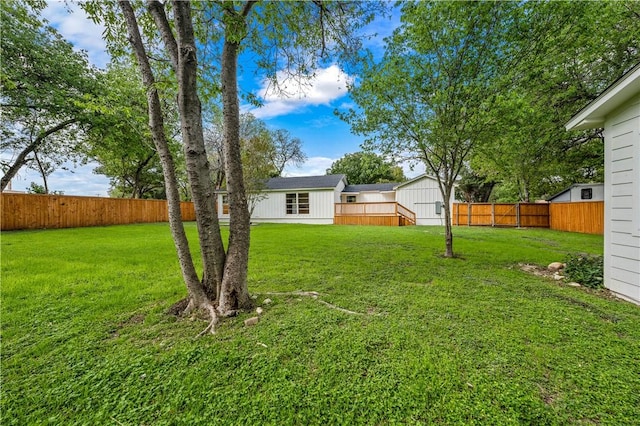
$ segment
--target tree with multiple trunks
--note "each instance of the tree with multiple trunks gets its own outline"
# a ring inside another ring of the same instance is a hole
[[[211,321],[206,330],[213,331],[219,316],[227,316],[251,306],[247,285],[247,274],[250,232],[249,213],[242,161],[238,88],[238,57],[243,50],[250,50],[260,57],[257,64],[275,78],[278,68],[284,67],[294,76],[310,76],[319,63],[329,59],[332,52],[340,52],[349,58],[361,47],[352,32],[372,19],[372,7],[364,3],[315,1],[311,2],[199,2],[195,8],[189,1],[162,2],[147,0],[144,7],[124,0],[118,2],[119,10],[97,1],[83,4],[84,9],[97,19],[103,19],[107,27],[106,34],[115,38],[123,32],[118,17],[123,15],[128,42],[136,58],[147,94],[151,135],[162,163],[170,215],[170,224],[188,294],[185,312],[200,308],[210,315]],[[220,59],[206,68],[219,70],[219,74],[203,81],[221,97],[224,136],[223,155],[230,216],[229,241],[225,251],[215,210],[215,191],[204,141],[200,80],[199,52],[205,52],[209,59],[218,51]],[[195,209],[202,258],[203,274],[199,277],[194,264],[181,220],[174,162],[165,133],[163,111],[158,92],[161,88],[160,75],[164,85],[170,80],[176,90],[186,168]],[[170,64],[169,72],[160,74],[151,66],[150,49]],[[162,46],[155,46],[154,40],[162,40]]]

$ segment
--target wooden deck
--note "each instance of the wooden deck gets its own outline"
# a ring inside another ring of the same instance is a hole
[[[397,202],[379,202],[375,203],[335,203],[334,224],[341,225],[364,225],[387,226],[400,226],[415,225],[416,221],[416,217],[415,213]]]

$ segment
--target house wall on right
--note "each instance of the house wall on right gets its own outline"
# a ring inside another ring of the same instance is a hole
[[[640,95],[637,95],[607,116],[604,127],[605,133],[605,243],[605,286],[622,297],[640,304]]]

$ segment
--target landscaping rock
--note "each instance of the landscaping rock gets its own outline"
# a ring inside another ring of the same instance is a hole
[[[253,317],[248,319],[247,318],[244,322],[244,325],[247,326],[252,326],[258,324],[259,320],[259,317]]]
[[[256,309],[256,313],[259,315],[261,315],[263,313],[263,309],[261,307],[257,307]]]
[[[565,264],[560,262],[554,262],[550,264],[549,264],[547,268],[549,271],[556,272],[564,268],[565,266]]]
[[[554,272],[553,278],[556,280],[560,280],[564,279],[564,276],[561,275],[556,272],[555,274]]]
[[[263,303],[263,304],[267,305],[273,302],[272,301],[270,298],[268,298],[264,300]]]
[[[576,282],[571,282],[567,283],[568,286],[575,287],[581,287],[581,284],[580,284]]]

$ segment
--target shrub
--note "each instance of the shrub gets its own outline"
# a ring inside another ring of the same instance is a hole
[[[603,286],[603,256],[597,255],[573,254],[568,254],[565,261],[566,265],[564,272],[565,277],[570,281],[577,282],[586,287],[593,288],[599,288]]]

